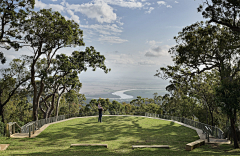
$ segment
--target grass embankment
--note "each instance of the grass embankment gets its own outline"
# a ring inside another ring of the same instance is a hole
[[[202,146],[190,152],[185,150],[185,145],[190,142],[197,140],[198,138],[196,131],[174,123],[172,122],[155,119],[151,119],[142,117],[110,116],[103,116],[103,123],[97,123],[97,117],[79,118],[51,125],[35,138],[25,138],[21,139],[5,138],[1,138],[1,144],[11,144],[6,151],[0,151],[0,155],[81,155],[85,156],[102,155],[131,155],[141,155],[146,156],[151,155],[239,155],[240,151],[232,150],[233,145],[221,145],[223,146],[208,145]],[[143,149],[136,149],[132,150],[132,145],[169,145],[171,149],[151,149],[147,148]],[[71,144],[76,144],[79,143],[108,144],[108,148],[100,147],[70,147]]]

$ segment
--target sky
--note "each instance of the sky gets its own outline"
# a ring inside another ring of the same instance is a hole
[[[83,50],[87,47],[93,46],[98,51],[106,57],[106,64],[108,68],[111,68],[111,72],[107,74],[100,70],[94,72],[90,69],[86,72],[80,74],[80,80],[83,84],[82,93],[93,92],[93,90],[101,91],[108,89],[113,90],[143,88],[155,88],[164,89],[168,84],[168,80],[163,80],[153,76],[159,68],[169,65],[174,65],[171,56],[168,52],[169,48],[173,47],[176,43],[173,37],[177,35],[183,28],[192,24],[198,21],[205,21],[200,13],[197,12],[197,7],[201,4],[203,4],[203,0],[118,0],[35,0],[35,10],[46,9],[52,8],[53,11],[58,11],[67,19],[71,19],[78,23],[83,31],[85,47],[79,47],[78,50]],[[16,58],[23,54],[27,54],[32,55],[32,49],[25,47],[17,52],[10,50],[5,53],[8,61],[7,65],[11,59]],[[64,53],[70,55],[74,49],[68,48],[62,48],[57,53]],[[0,65],[3,67],[6,65]]]

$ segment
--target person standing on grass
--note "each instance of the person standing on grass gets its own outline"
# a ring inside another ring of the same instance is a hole
[[[99,115],[98,122],[100,122],[101,124],[102,120],[102,111],[103,111],[105,110],[101,107],[101,103],[99,101],[98,105]]]

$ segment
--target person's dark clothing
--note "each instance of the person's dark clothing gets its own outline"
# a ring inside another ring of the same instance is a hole
[[[102,109],[98,109],[99,111],[99,115],[98,122],[102,122]]]

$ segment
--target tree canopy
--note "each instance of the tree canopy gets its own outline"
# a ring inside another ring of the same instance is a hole
[[[229,112],[226,112],[231,121],[231,126],[234,133],[234,146],[239,149],[237,138],[235,125],[236,123],[236,113],[240,110],[238,98],[237,94],[237,90],[233,92],[233,86],[238,84],[240,68],[240,51],[239,46],[240,40],[240,35],[235,33],[227,27],[219,25],[211,25],[207,23],[202,22],[198,22],[190,26],[185,27],[181,33],[180,31],[178,36],[174,37],[177,43],[177,45],[171,48],[169,52],[174,55],[173,61],[175,62],[175,66],[169,66],[166,68],[161,68],[156,75],[161,75],[161,71],[162,71],[171,77],[172,75],[175,80],[178,76],[180,78],[184,77],[185,81],[189,81],[196,75],[208,71],[215,69],[219,72],[220,81],[221,91],[218,89],[216,90],[221,92],[222,97],[219,102],[225,104],[219,105],[223,110],[227,110]],[[179,71],[180,75],[173,74],[173,71]],[[176,81],[179,83],[180,81]],[[223,98],[226,100],[221,99]]]
[[[10,49],[11,47],[17,50],[22,47],[21,43],[23,42],[21,40],[22,36],[19,32],[19,27],[23,25],[28,14],[29,10],[34,8],[35,0],[1,0],[0,3],[0,47],[3,48]],[[5,59],[4,54],[1,50],[0,53],[0,57],[1,63],[5,63],[6,61],[6,57]]]
[[[201,4],[198,8],[198,12],[201,12],[204,18],[210,19],[209,22],[210,23],[214,23],[223,25],[228,27],[233,31],[240,32],[240,20],[239,22],[240,14],[240,1],[238,0],[205,0],[205,1],[202,6]]]

